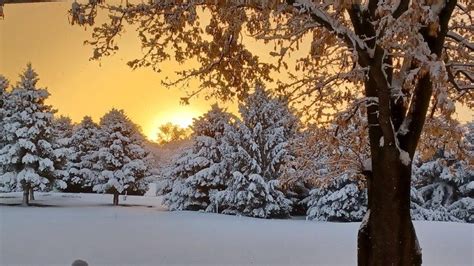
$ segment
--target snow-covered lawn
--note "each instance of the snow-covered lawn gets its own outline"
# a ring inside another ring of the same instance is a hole
[[[0,265],[57,265],[66,266],[76,259],[85,259],[91,266],[104,265],[263,265],[356,265],[356,239],[359,223],[331,223],[306,221],[302,219],[284,220],[266,220],[205,213],[187,212],[167,212],[160,204],[159,198],[128,196],[125,202],[120,196],[122,206],[116,207],[111,206],[112,199],[110,195],[83,194],[37,193],[37,200],[33,202],[42,206],[24,208],[13,204],[21,202],[20,193],[0,194]],[[414,222],[424,253],[424,265],[474,265],[473,252],[474,224],[431,222]]]

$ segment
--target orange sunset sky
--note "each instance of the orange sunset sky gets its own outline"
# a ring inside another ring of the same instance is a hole
[[[14,85],[17,81],[19,73],[25,68],[27,62],[31,62],[40,77],[39,85],[47,87],[51,95],[49,101],[60,114],[69,116],[74,122],[78,122],[86,115],[91,115],[96,121],[112,107],[124,109],[131,119],[140,125],[148,138],[155,140],[159,125],[170,122],[185,126],[190,125],[193,117],[197,117],[209,109],[213,101],[206,101],[202,97],[192,100],[190,105],[184,106],[179,104],[180,97],[185,96],[185,91],[178,89],[168,89],[162,86],[161,82],[167,76],[171,77],[178,66],[172,62],[161,64],[163,72],[157,73],[149,69],[131,70],[125,62],[140,56],[140,47],[134,32],[130,29],[119,41],[120,50],[116,55],[97,61],[88,61],[92,51],[90,46],[84,46],[82,42],[90,37],[91,30],[70,26],[67,14],[71,2],[58,2],[54,3],[19,4],[9,4],[4,7],[5,17],[0,23],[0,73],[7,77]],[[458,120],[469,121],[473,119],[473,111],[459,107]],[[236,110],[235,104],[229,104],[231,110]],[[198,82],[191,83],[197,87]]]

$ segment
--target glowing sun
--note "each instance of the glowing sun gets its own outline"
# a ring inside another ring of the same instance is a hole
[[[168,112],[164,112],[157,115],[156,116],[151,124],[145,132],[147,136],[150,140],[156,140],[158,135],[160,126],[167,123],[171,123],[179,126],[183,128],[186,128],[192,125],[193,118],[196,118],[203,113],[198,111],[190,108],[180,108],[177,110],[170,111]]]

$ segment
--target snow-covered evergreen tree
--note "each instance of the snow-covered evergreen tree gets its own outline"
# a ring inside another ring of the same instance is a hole
[[[9,86],[9,82],[4,76],[0,75],[0,149],[3,147],[4,143],[4,135],[3,131],[4,127],[3,125],[4,121],[4,118],[6,114],[6,110],[4,108],[4,102],[6,101],[7,93],[7,89]],[[1,172],[1,168],[0,166],[0,170]]]
[[[93,190],[99,192],[106,193],[110,193],[114,195],[113,204],[118,206],[119,195],[129,190],[136,190],[141,186],[140,181],[148,175],[149,168],[147,164],[147,153],[144,147],[144,138],[139,127],[130,120],[125,114],[123,110],[113,109],[102,117],[100,123],[101,129],[103,133],[102,138],[102,147],[98,152],[98,167],[100,173],[93,181]]]
[[[56,178],[63,180],[68,186],[67,181],[69,177],[68,165],[70,160],[73,153],[73,148],[71,144],[71,140],[73,129],[73,125],[72,121],[69,117],[61,116],[53,119],[53,146],[58,152],[62,156],[57,157],[54,163],[57,175],[56,174]]]
[[[100,128],[89,116],[85,116],[80,123],[73,128],[73,133],[70,140],[70,145],[72,149],[71,155],[68,162],[68,171],[69,173],[67,182],[68,184],[67,191],[74,192],[92,192],[92,181],[100,174],[98,164],[98,152],[101,147],[101,142],[102,136]]]
[[[193,146],[187,150],[178,158],[170,169],[168,174],[169,178],[168,185],[163,191],[168,194],[164,198],[164,203],[169,206],[170,210],[206,210],[209,206],[210,201],[209,194],[211,190],[224,190],[230,177],[231,163],[226,155],[230,153],[229,146],[226,140],[227,133],[231,127],[233,116],[217,105],[213,105],[210,111],[197,119],[195,119],[192,126],[193,132]]]
[[[432,208],[428,208],[424,207],[425,205],[425,200],[415,186],[412,186],[410,193],[411,193],[411,215],[413,220],[434,221],[460,221],[452,215],[449,212],[444,206],[439,206],[434,209]]]
[[[54,164],[56,160],[64,155],[62,149],[56,149],[54,145],[54,138],[53,115],[54,111],[51,106],[45,104],[45,100],[48,98],[49,94],[46,89],[36,87],[38,76],[30,64],[28,64],[18,83],[8,95],[5,100],[3,109],[7,110],[4,119],[4,128],[3,132],[6,143],[0,150],[0,162],[3,166],[4,170],[1,177],[1,181],[4,187],[21,190],[23,191],[23,205],[29,205],[28,193],[34,189],[43,189],[56,183],[59,187],[64,187],[65,183],[55,178],[57,174]]]
[[[54,118],[53,123],[55,131],[55,139],[56,137],[58,143],[60,143],[63,147],[67,147],[70,146],[70,143],[73,132],[73,128],[74,126],[72,122],[71,118],[70,118],[66,116],[60,116],[56,118]]]
[[[465,156],[447,151],[440,148],[430,160],[424,162],[420,161],[414,164],[413,173],[415,190],[412,194],[412,214],[414,219],[425,220],[454,221],[461,221],[474,222],[474,173],[473,160],[470,154],[470,150],[472,146],[472,127],[466,127],[465,136],[460,146],[466,154]]]
[[[244,102],[239,105],[239,112],[242,118],[242,122],[238,130],[240,130],[240,145],[256,164],[258,169],[254,169],[254,173],[262,176],[267,181],[280,178],[282,171],[281,167],[294,158],[289,146],[290,140],[295,137],[298,127],[298,120],[289,108],[288,103],[285,99],[277,99],[272,97],[262,84],[257,84],[255,92],[247,97]]]
[[[296,134],[298,123],[296,118],[290,110],[285,100],[272,98],[262,85],[258,83],[254,93],[250,95],[238,106],[242,120],[235,123],[234,132],[228,133],[227,137],[231,147],[233,147],[231,154],[233,165],[233,177],[226,190],[215,195],[216,209],[223,212],[265,218],[289,216],[291,208],[291,201],[285,198],[277,181],[281,178],[285,164],[289,163],[294,158],[289,148],[289,142]]]
[[[319,188],[314,189],[310,192],[310,196],[306,199],[308,207],[307,219],[313,220],[328,221],[350,222],[362,220],[367,210],[367,193],[360,181],[356,179],[351,178],[349,174],[344,174],[335,178]]]
[[[278,189],[278,180],[265,181],[261,175],[255,174],[245,175],[238,171],[235,171],[231,182],[226,190],[213,194],[211,198],[218,211],[226,214],[241,215],[262,218],[278,217],[283,218],[288,217],[291,210],[291,201]]]
[[[0,75],[0,109],[3,108],[4,100],[5,102],[4,98],[5,98],[7,93],[7,89],[9,86],[9,82],[4,76]]]
[[[362,219],[363,213],[359,213],[356,204],[367,202],[359,199],[352,200],[352,196],[360,197],[364,193],[366,176],[370,172],[368,136],[366,129],[368,125],[365,115],[366,111],[365,107],[357,104],[335,115],[335,122],[324,126],[310,125],[299,134],[299,138],[292,145],[292,149],[295,150],[296,158],[292,163],[291,172],[285,173],[284,184],[290,192],[296,188],[301,191],[301,188],[313,188],[308,195],[302,194],[291,197],[295,200],[300,200],[299,206],[306,206],[306,214],[308,219],[349,221]],[[338,212],[331,213],[331,208],[337,208],[338,204],[345,207]],[[366,210],[366,204],[359,209]],[[301,196],[307,196],[302,201]]]
[[[6,136],[6,132],[3,130],[5,129],[4,124],[5,123],[4,118],[6,114],[6,110],[4,108],[4,102],[6,101],[7,95],[7,89],[9,86],[9,82],[4,76],[0,75],[0,150],[7,144],[5,136]],[[4,190],[8,191],[10,189],[4,186],[2,182],[0,182],[0,192]],[[6,172],[6,166],[0,164],[0,177],[5,170]]]

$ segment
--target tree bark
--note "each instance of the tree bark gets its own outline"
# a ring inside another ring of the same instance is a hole
[[[34,192],[33,188],[30,188],[29,191],[29,199],[30,201],[35,200]]]
[[[23,194],[22,205],[25,206],[29,206],[29,189],[27,188],[23,190]]]
[[[411,165],[404,165],[401,161],[398,149],[393,145],[388,145],[379,149],[372,157],[372,175],[369,185],[369,212],[359,231],[358,240],[358,265],[395,265],[406,266],[421,265],[422,259],[417,239],[410,215],[410,189]]]
[[[113,204],[114,206],[118,206],[119,200],[119,193],[115,192],[114,192],[113,197]]]

